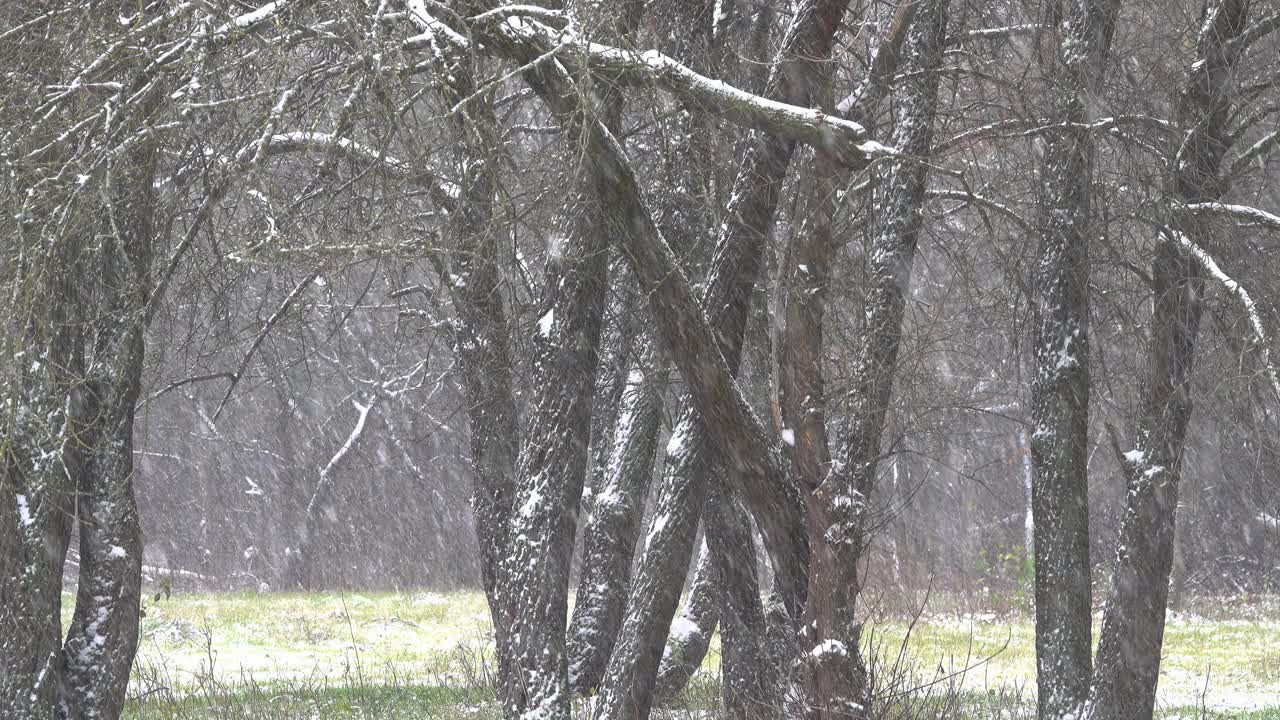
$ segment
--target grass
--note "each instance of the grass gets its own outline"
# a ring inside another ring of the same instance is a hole
[[[184,594],[147,603],[127,717],[138,719],[215,720],[257,720],[264,718],[335,720],[422,718],[497,718],[492,660],[487,651],[491,637],[486,605],[481,593],[368,593]],[[1025,718],[1034,688],[1034,642],[1031,622],[1027,617],[949,613],[921,618],[908,633],[909,621],[887,617],[869,625],[864,639],[886,669],[899,660],[916,684],[939,682],[902,701],[903,717]],[[1244,608],[1174,616],[1167,625],[1161,684],[1162,718],[1280,720],[1280,612],[1273,606],[1252,604]],[[665,713],[669,717],[705,717],[717,698],[713,670],[719,659],[713,647],[707,671],[679,703]]]

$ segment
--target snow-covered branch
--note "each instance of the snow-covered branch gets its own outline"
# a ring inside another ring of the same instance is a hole
[[[1183,206],[1186,210],[1197,214],[1206,213],[1226,216],[1239,221],[1260,225],[1273,230],[1280,230],[1280,216],[1249,206],[1216,202],[1202,202],[1198,203],[1190,203]]]
[[[607,71],[638,84],[653,83],[672,93],[683,101],[745,126],[787,137],[831,153],[846,164],[858,166],[878,155],[893,154],[891,149],[868,138],[866,129],[862,125],[814,108],[802,108],[755,95],[720,81],[699,74],[654,49],[640,53],[591,43],[587,44],[570,44],[570,48],[584,50],[594,63],[598,62]]]
[[[377,149],[332,133],[305,131],[293,131],[273,135],[261,142],[248,145],[237,152],[235,159],[238,164],[249,163],[256,155],[271,156],[294,152],[331,152],[352,160],[374,164],[400,175],[429,190],[433,201],[446,209],[453,209],[459,190],[456,184],[441,180],[428,173],[424,173],[411,164],[385,154]]]
[[[967,142],[990,137],[1032,137],[1063,129],[1082,130],[1090,132],[1114,132],[1124,126],[1134,126],[1145,127],[1167,138],[1175,137],[1177,130],[1166,120],[1146,115],[1135,115],[1106,116],[1089,123],[1055,123],[1040,119],[1013,118],[1000,120],[965,130],[936,145],[939,151],[952,149]]]
[[[377,403],[376,395],[365,405],[352,401],[359,414],[355,424],[343,445],[339,448],[320,472],[320,482],[311,497],[307,507],[307,515],[311,516],[318,498],[329,482],[334,469],[350,452],[363,433],[367,418],[371,410]]]
[[[1280,128],[1264,136],[1244,151],[1232,162],[1231,169],[1233,174],[1242,173],[1247,167],[1251,163],[1280,146]]]
[[[235,31],[246,32],[257,28],[268,22],[291,4],[290,0],[279,0],[277,1],[269,2],[252,11],[233,17],[229,20],[212,31],[209,35],[215,37],[228,34]]]
[[[1168,230],[1177,241],[1204,269],[1211,277],[1238,300],[1245,312],[1253,332],[1255,341],[1259,349],[1260,358],[1273,390],[1280,400],[1280,377],[1270,360],[1270,348],[1261,316],[1256,305],[1247,290],[1238,282],[1222,270],[1212,256],[1183,233],[1172,229]]]
[[[928,191],[929,198],[934,199],[949,200],[976,205],[980,207],[995,211],[1015,222],[1024,231],[1031,231],[1031,224],[1013,209],[1006,205],[985,196],[963,190],[949,190],[933,189]]]
[[[815,109],[795,106],[760,96],[698,73],[657,50],[639,52],[584,40],[570,25],[559,31],[534,18],[547,19],[547,11],[516,15],[517,7],[505,7],[502,13],[486,12],[468,19],[466,36],[429,13],[422,1],[411,3],[410,17],[421,33],[405,40],[402,46],[407,52],[437,47],[444,42],[457,54],[472,49],[523,62],[536,57],[539,63],[555,59],[570,70],[581,62],[610,77],[612,81],[626,85],[659,87],[686,103],[740,125],[802,142],[826,151],[847,165],[862,166],[875,156],[892,154],[893,150],[870,139],[863,125]]]
[[[1001,39],[1025,35],[1033,35],[1048,29],[1045,25],[1032,23],[1030,24],[1019,24],[997,27],[974,29],[969,30],[963,34],[949,39],[947,45],[957,45],[967,41]]]

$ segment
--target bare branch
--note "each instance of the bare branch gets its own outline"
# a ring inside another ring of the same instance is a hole
[[[318,275],[319,271],[313,271],[289,293],[276,311],[263,325],[250,348],[243,357],[223,397],[213,415],[213,421],[217,419],[231,396],[234,389],[243,376],[257,350],[265,339],[272,327],[280,321],[304,290],[309,287]]]

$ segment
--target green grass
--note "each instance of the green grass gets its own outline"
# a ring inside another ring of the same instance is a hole
[[[376,682],[394,677],[432,679],[441,674],[466,672],[468,650],[477,655],[490,639],[491,633],[484,597],[478,593],[360,593],[183,595],[147,604],[139,651],[139,664],[164,667],[177,683],[186,683],[208,673],[220,678],[250,675],[258,682],[360,676]],[[471,659],[479,666],[482,658]]]
[[[364,593],[186,594],[147,603],[128,716],[135,719],[244,720],[275,718],[317,720],[498,717],[492,694],[491,634],[484,597],[477,592]],[[1280,720],[1280,611],[1265,604],[1216,613],[1174,617],[1167,626],[1161,685],[1164,718],[1243,718],[1249,720]],[[961,712],[928,712],[921,717],[1024,718],[1034,689],[1034,642],[1031,622],[1027,617],[947,614],[924,617],[913,627],[901,661],[917,685],[944,678],[934,689],[949,689]],[[869,624],[864,639],[884,669],[896,663],[908,627],[905,620],[888,618]],[[714,672],[709,671],[669,717],[702,716],[715,702]],[[718,664],[718,653],[712,652],[707,670]],[[1211,711],[1201,714],[1202,701]]]
[[[1189,705],[1198,704],[1203,693],[1209,704],[1243,705],[1250,700],[1280,707],[1280,618],[1237,620],[1173,619],[1166,625],[1160,694],[1164,701]],[[968,667],[963,686],[974,691],[993,684],[1035,686],[1034,629],[1030,619],[931,618],[916,625],[907,650],[923,668],[957,671]],[[871,641],[879,644],[881,654],[897,654],[907,627],[902,622],[885,622],[875,626]],[[1095,623],[1095,643],[1100,629]]]

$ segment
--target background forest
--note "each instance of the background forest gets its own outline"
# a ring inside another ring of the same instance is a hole
[[[1280,326],[1280,7],[1261,0],[617,0],[505,4],[487,0],[43,1],[0,5],[0,288],[4,291],[0,362],[0,717],[117,719],[124,711],[144,598],[156,593],[483,590],[494,700],[507,718],[648,718],[687,685],[718,635],[713,707],[731,717],[892,717],[902,698],[877,683],[868,617],[917,612],[927,596],[951,611],[1035,618],[1035,711],[1042,718],[1142,718],[1154,715],[1166,613],[1224,604],[1272,609],[1280,586],[1280,380],[1272,352]]]

